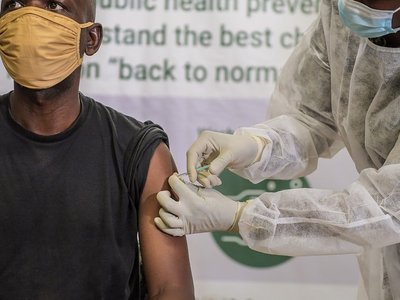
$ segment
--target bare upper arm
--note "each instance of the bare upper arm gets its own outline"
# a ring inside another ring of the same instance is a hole
[[[155,295],[159,295],[161,299],[194,299],[193,286],[186,241],[186,237],[173,237],[165,234],[158,230],[155,225],[153,220],[158,214],[160,208],[156,199],[156,195],[159,191],[169,189],[167,181],[169,177],[176,169],[173,159],[167,146],[162,142],[156,149],[150,162],[147,178],[140,202],[139,215],[139,232],[142,258],[148,288],[150,296]]]

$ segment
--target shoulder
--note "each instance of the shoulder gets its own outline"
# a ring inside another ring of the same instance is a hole
[[[112,135],[118,138],[118,140],[124,143],[127,143],[136,137],[138,137],[145,134],[148,138],[160,138],[166,143],[168,143],[168,139],[162,127],[155,123],[149,120],[145,121],[140,121],[133,117],[120,112],[93,99],[82,94],[81,97],[84,107],[88,107],[89,113],[89,118],[94,121],[100,126],[108,130],[112,131]]]
[[[111,121],[115,126],[119,126],[124,127],[135,129],[139,129],[145,126],[144,123],[130,116],[124,114],[89,97],[82,94],[80,94],[83,105],[88,108],[90,112],[92,117],[96,117],[104,120]]]
[[[161,170],[166,171],[168,176],[171,175],[171,171],[175,171],[176,170],[171,153],[166,143],[161,142],[156,146],[151,159],[151,166],[154,167],[157,172],[160,172]]]

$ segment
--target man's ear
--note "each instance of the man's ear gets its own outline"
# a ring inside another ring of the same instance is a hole
[[[87,38],[85,50],[85,54],[89,56],[91,56],[95,54],[98,50],[101,44],[103,36],[103,30],[102,25],[98,23],[94,23],[94,24],[87,28],[87,32],[86,36]]]

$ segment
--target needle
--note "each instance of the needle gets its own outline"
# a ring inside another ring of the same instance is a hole
[[[200,167],[196,168],[197,173],[198,172],[206,170],[209,168],[209,165],[207,165]],[[185,173],[178,174],[178,177],[184,176],[189,174],[187,172],[183,172]]]

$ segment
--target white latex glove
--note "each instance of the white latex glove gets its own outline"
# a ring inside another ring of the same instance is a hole
[[[206,187],[210,187],[222,184],[218,176],[225,168],[239,169],[247,167],[257,160],[265,145],[260,138],[249,135],[235,135],[209,131],[203,131],[198,138],[192,145],[187,152],[187,169],[189,178],[192,183],[197,180]],[[210,165],[208,171],[204,171],[197,173],[196,168],[200,165],[206,165]]]
[[[172,198],[170,191],[162,191],[157,194],[157,199],[161,207],[159,212],[159,216],[153,220],[159,229],[168,234],[175,236],[181,236],[187,234],[215,231],[237,230],[237,224],[242,210],[246,203],[234,201],[223,195],[217,191],[212,189],[208,189],[184,182],[174,173],[168,180],[171,187],[179,199],[178,201]]]

